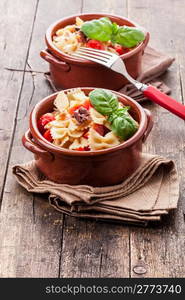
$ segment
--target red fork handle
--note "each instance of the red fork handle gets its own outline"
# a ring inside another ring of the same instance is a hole
[[[143,91],[144,96],[163,107],[174,114],[185,120],[185,106],[174,99],[163,93],[156,88],[150,85]]]

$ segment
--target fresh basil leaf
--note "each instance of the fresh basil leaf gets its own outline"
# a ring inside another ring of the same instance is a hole
[[[130,106],[125,106],[121,108],[119,108],[116,112],[116,113],[118,116],[122,116],[123,114],[127,114],[130,108]]]
[[[114,119],[120,116],[122,116],[127,113],[130,108],[129,106],[124,106],[123,108],[119,108],[115,111],[113,111],[115,112],[108,117],[108,120],[111,124],[114,120]]]
[[[125,113],[119,116],[117,115],[113,120],[111,126],[112,131],[119,137],[123,140],[127,140],[129,138],[136,132],[138,128],[138,123],[127,113]]]
[[[138,124],[131,116],[128,112],[130,108],[129,106],[125,106],[121,108],[119,108],[119,103],[116,95],[110,91],[109,90],[99,89],[95,89],[89,93],[90,101],[93,106],[97,111],[103,115],[104,115],[108,116],[108,120],[110,123],[111,128],[114,133],[122,140],[126,140],[130,137],[136,132],[138,128]]]
[[[116,34],[119,28],[119,25],[118,24],[114,22],[113,24],[112,22],[112,33],[113,35]]]
[[[145,39],[145,36],[143,32],[137,28],[135,27],[124,26],[120,26],[118,29],[116,34],[112,35],[111,41],[114,43],[116,43],[128,48],[130,48],[135,46]]]
[[[115,111],[118,109],[118,105],[119,103],[116,95],[111,92],[107,90],[101,89],[95,89],[89,93],[90,100],[95,109],[100,113],[104,115],[109,116]]]
[[[80,29],[88,38],[98,40],[103,42],[108,41],[111,39],[112,34],[113,30],[112,23],[109,18],[105,17],[98,19],[92,19],[94,20],[84,22]]]

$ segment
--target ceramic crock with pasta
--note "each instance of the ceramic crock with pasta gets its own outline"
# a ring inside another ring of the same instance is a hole
[[[108,17],[112,22],[116,22],[118,25],[137,26],[134,22],[120,16],[105,14],[83,14],[79,15],[71,16],[60,20],[50,26],[47,31],[45,37],[47,48],[46,50],[41,51],[40,56],[49,63],[51,79],[56,88],[60,89],[65,88],[69,88],[83,86],[90,86],[106,88],[114,90],[117,90],[124,86],[128,81],[121,75],[105,67],[94,62],[73,57],[59,50],[53,43],[53,37],[58,29],[62,28],[68,25],[74,24],[76,17],[80,16],[85,21],[96,19],[103,17]],[[147,31],[145,35],[145,40],[132,50],[131,51],[120,56],[123,59],[129,74],[134,78],[137,78],[141,70],[141,63],[144,50],[149,40],[149,34]]]
[[[142,145],[149,133],[152,127],[152,118],[150,112],[144,109],[135,101],[129,97],[112,91],[125,106],[130,106],[130,112],[132,116],[139,124],[137,132],[130,138],[124,142],[112,148],[95,151],[81,152],[57,147],[45,139],[39,131],[37,123],[39,119],[43,114],[53,111],[53,103],[58,93],[53,94],[45,98],[35,106],[30,116],[30,128],[23,137],[23,145],[30,151],[34,153],[35,163],[38,169],[49,179],[59,183],[64,183],[73,185],[80,184],[86,184],[94,186],[104,186],[117,184],[124,180],[136,170],[140,164],[141,159]],[[82,88],[87,96],[94,88]],[[67,92],[68,90],[63,91]]]

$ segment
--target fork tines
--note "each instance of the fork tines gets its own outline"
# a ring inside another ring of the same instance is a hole
[[[90,60],[98,63],[101,64],[105,65],[106,67],[110,67],[111,65],[118,57],[116,54],[106,51],[102,50],[93,49],[91,48],[81,47],[72,55],[81,58]]]

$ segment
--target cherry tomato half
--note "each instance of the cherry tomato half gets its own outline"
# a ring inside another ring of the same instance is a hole
[[[100,50],[104,50],[106,48],[104,46],[100,41],[96,40],[89,40],[87,43],[87,47],[88,47]]]
[[[55,118],[52,113],[47,113],[43,115],[42,115],[39,120],[38,122],[38,126],[39,130],[42,134],[45,132],[45,125],[46,125],[50,122],[54,120],[55,120]]]
[[[126,53],[130,50],[127,48],[125,48],[120,45],[114,45],[114,48],[119,55],[121,55]]]
[[[52,142],[53,140],[52,136],[51,135],[50,129],[49,129],[47,130],[46,130],[44,134],[43,135],[43,136],[47,141]]]

